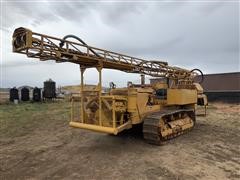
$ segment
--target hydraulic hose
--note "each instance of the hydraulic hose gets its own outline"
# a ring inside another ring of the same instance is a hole
[[[88,46],[82,39],[77,36],[73,35],[69,34],[71,35],[68,35],[64,36],[62,40],[59,45],[61,48],[64,46],[65,40],[69,38],[73,38],[77,40],[83,45]],[[102,57],[91,48],[89,46],[89,50],[95,55],[100,58]]]
[[[195,71],[196,71],[200,72],[201,76],[201,80],[199,81],[200,85],[204,80],[204,76],[203,73],[200,69],[194,68],[196,69],[192,69],[191,72],[191,73]]]

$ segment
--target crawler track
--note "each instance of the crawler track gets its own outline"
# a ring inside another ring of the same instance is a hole
[[[154,113],[153,113],[149,115],[144,118],[143,131],[144,138],[148,143],[157,145],[161,145],[165,143],[167,141],[173,138],[185,133],[189,131],[194,127],[195,123],[195,114],[193,109],[181,109],[177,110],[167,110]]]

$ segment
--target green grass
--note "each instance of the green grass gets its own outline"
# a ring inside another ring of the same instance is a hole
[[[32,131],[44,124],[46,125],[50,123],[56,123],[56,121],[63,121],[68,122],[70,115],[70,103],[64,100],[62,101],[54,102],[38,103],[34,103],[28,102],[24,103],[20,103],[16,105],[12,103],[0,105],[0,137],[12,137],[21,136],[26,134],[30,131]]]

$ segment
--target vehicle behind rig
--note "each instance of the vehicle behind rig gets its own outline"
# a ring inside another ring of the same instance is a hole
[[[143,124],[143,135],[147,142],[159,145],[165,141],[191,130],[195,124],[195,109],[197,104],[206,105],[207,101],[206,97],[203,93],[203,89],[199,83],[194,83],[194,78],[197,74],[198,69],[188,70],[181,68],[169,66],[167,62],[159,61],[149,61],[93,47],[89,46],[79,38],[73,35],[68,35],[61,39],[33,32],[25,28],[17,28],[13,34],[13,52],[25,54],[29,57],[44,60],[54,60],[57,62],[71,62],[80,65],[81,79],[81,83],[80,98],[72,98],[72,105],[70,126],[78,128],[91,130],[116,135],[122,131],[131,128],[135,125],[139,124]],[[102,89],[102,68],[110,69],[114,69],[130,73],[137,73],[141,75],[141,84],[135,85],[129,82],[126,88],[116,88],[113,82],[108,93],[103,93]],[[98,78],[99,82],[95,88],[89,89],[84,84],[84,71],[89,68],[96,68],[99,74]],[[145,74],[160,79],[155,84],[146,85],[144,80]],[[66,40],[72,37],[79,42]]]

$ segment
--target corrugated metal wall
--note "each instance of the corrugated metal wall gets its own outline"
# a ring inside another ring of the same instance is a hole
[[[208,74],[204,75],[204,80],[202,84],[201,84],[206,92],[219,91],[223,92],[225,91],[229,92],[230,91],[240,91],[240,72],[233,72],[235,73],[230,73],[212,74]],[[201,77],[196,77],[196,81],[199,81],[197,80]]]

